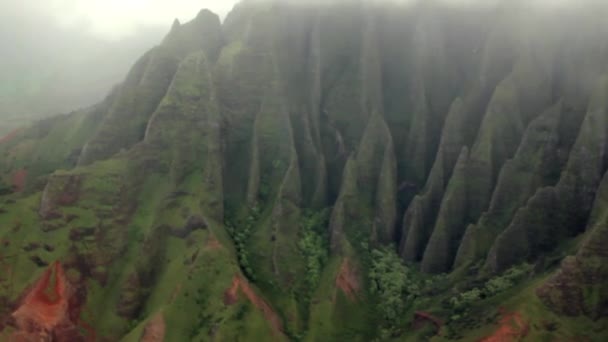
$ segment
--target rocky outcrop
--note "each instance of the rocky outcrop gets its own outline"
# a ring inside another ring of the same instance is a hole
[[[46,219],[61,217],[62,215],[58,210],[59,207],[72,205],[77,202],[81,191],[82,177],[75,175],[56,175],[51,177],[43,191],[38,212],[41,218]]]
[[[592,203],[602,175],[606,169],[608,126],[608,117],[605,104],[606,82],[604,80],[598,83],[590,102],[587,114],[579,132],[577,140],[570,153],[568,162],[558,183],[553,187],[539,189],[523,208],[519,209],[509,227],[497,237],[487,259],[486,268],[496,271],[503,270],[514,264],[528,259],[532,259],[553,248],[564,238],[575,236],[583,231],[592,208]]]
[[[233,339],[234,334],[251,333],[254,340],[264,337],[255,320],[265,317],[280,339],[305,335],[314,321],[319,329],[310,335],[345,341],[360,333],[366,341],[376,338],[376,318],[364,317],[375,296],[366,296],[366,255],[372,250],[396,245],[404,261],[426,273],[455,273],[465,286],[522,262],[535,262],[585,231],[590,237],[576,255],[565,260],[559,273],[539,290],[539,295],[554,311],[598,317],[605,314],[603,254],[603,190],[596,194],[608,166],[608,122],[604,74],[608,45],[600,32],[605,32],[605,22],[588,20],[576,11],[547,16],[515,7],[504,10],[442,7],[439,3],[406,6],[355,1],[315,2],[315,7],[289,1],[244,1],[223,22],[206,10],[189,23],[175,22],[165,40],[136,63],[124,82],[96,107],[36,124],[0,142],[0,178],[6,182],[21,169],[29,172],[22,193],[7,192],[2,198],[1,239],[24,241],[3,246],[2,255],[19,287],[50,260],[66,260],[76,265],[95,294],[90,299],[109,308],[90,313],[103,332],[120,319],[109,339],[117,340],[131,333],[150,340]],[[329,222],[306,219],[324,208],[331,212]],[[237,299],[240,290],[258,310],[250,310]],[[180,309],[194,312],[178,321],[171,316]],[[0,286],[0,298],[12,298],[12,290]],[[40,198],[39,215],[30,215],[32,204]],[[340,322],[348,312],[357,319],[347,325]],[[233,284],[222,303],[220,298],[232,278]]]
[[[152,318],[146,325],[144,329],[143,333],[140,339],[140,342],[163,342],[164,340],[166,329],[166,325],[164,317],[162,313],[159,313]]]
[[[511,221],[517,209],[526,204],[526,202],[538,188],[549,185],[556,181],[553,170],[560,169],[561,163],[558,153],[558,147],[560,140],[558,129],[558,124],[562,108],[562,103],[558,103],[530,123],[524,134],[522,141],[513,159],[507,161],[502,168],[487,212],[482,215],[477,224],[469,226],[458,251],[458,255],[455,261],[455,267],[460,267],[467,263],[484,258],[492,243]]]
[[[565,258],[562,262],[560,269],[547,281],[537,289],[537,294],[546,305],[557,313],[574,316],[586,315],[594,319],[606,316],[608,312],[608,267],[607,269],[608,253],[605,247],[608,240],[607,219],[606,209],[608,205],[608,176],[605,174],[595,199],[592,213],[585,237],[576,255]]]
[[[434,273],[443,273],[450,269],[459,242],[464,232],[463,227],[466,219],[467,205],[467,195],[466,190],[469,179],[467,173],[467,164],[469,156],[468,148],[464,147],[461,152],[446,190],[438,216],[437,221],[424,253],[421,265],[421,270],[425,272]]]
[[[119,95],[112,103],[93,137],[85,145],[78,161],[78,165],[86,165],[109,157],[123,149],[127,149],[143,139],[148,122],[170,87],[180,62],[190,54],[202,50],[206,53],[206,57],[214,60],[217,56],[223,43],[219,18],[208,11],[201,11],[194,20],[184,25],[174,25],[171,31],[162,43],[145,54],[134,66],[123,83],[120,87]]]
[[[80,331],[78,325],[79,305],[83,305],[75,298],[76,294],[66,277],[63,267],[60,263],[56,262],[45,271],[37,282],[28,293],[24,295],[16,311],[12,315],[16,329],[11,339],[17,341],[34,339],[42,341],[86,341],[85,337]]]
[[[254,305],[256,309],[261,311],[268,324],[271,326],[275,339],[282,340],[284,339],[283,325],[281,319],[272,308],[264,299],[260,297],[247,281],[236,274],[233,279],[231,287],[224,292],[224,303],[227,305],[234,305],[239,299],[239,294],[241,293],[245,295],[246,299]]]

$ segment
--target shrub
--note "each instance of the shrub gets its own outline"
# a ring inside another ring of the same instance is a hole
[[[261,211],[256,207],[252,207],[245,219],[239,220],[234,223],[227,218],[225,222],[226,228],[233,240],[237,251],[237,258],[240,268],[247,278],[253,281],[255,280],[255,275],[251,267],[247,245],[255,223],[258,219]]]
[[[397,334],[402,322],[406,308],[411,304],[420,296],[423,283],[419,276],[404,264],[392,248],[384,248],[371,250],[371,266],[369,275],[371,284],[371,292],[378,297],[377,306],[383,322],[382,331],[381,335],[386,336]]]
[[[512,288],[527,275],[528,275],[532,268],[531,265],[525,264],[515,266],[500,275],[490,279],[480,288],[474,288],[468,291],[461,293],[449,300],[452,307],[457,313],[461,313],[467,310],[470,306],[483,299],[495,296]]]
[[[329,209],[320,211],[305,211],[302,216],[301,223],[300,239],[298,242],[298,247],[301,253],[304,257],[306,261],[306,285],[309,296],[319,283],[322,270],[328,258],[328,251],[329,247],[327,229],[329,217]]]

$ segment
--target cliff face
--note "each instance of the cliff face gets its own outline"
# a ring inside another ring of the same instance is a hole
[[[273,336],[274,340],[319,338],[367,340],[387,334],[378,330],[393,319],[378,314],[385,294],[394,289],[411,305],[397,314],[406,318],[412,307],[438,305],[424,300],[436,295],[432,281],[421,290],[385,281],[376,269],[376,251],[395,253],[422,279],[440,279],[465,290],[524,263],[535,264],[535,277],[556,270],[547,262],[578,237],[586,236],[575,256],[564,259],[560,270],[536,291],[546,307],[561,315],[584,314],[597,319],[606,315],[603,220],[608,144],[607,80],[608,24],[585,19],[589,12],[537,12],[509,6],[499,9],[467,9],[430,5],[404,6],[351,2],[304,6],[290,3],[245,1],[237,6],[222,25],[216,15],[204,10],[190,23],[175,23],[166,38],[137,62],[124,81],[98,106],[42,122],[0,141],[0,179],[7,183],[18,172],[28,175],[23,184],[0,197],[0,265],[10,270],[0,275],[0,303],[12,303],[0,311],[8,331],[19,327],[19,295],[47,265],[59,259],[69,280],[87,290],[80,319],[105,338],[135,340],[233,339],[237,336]],[[401,336],[408,329],[403,321],[388,335]],[[447,272],[448,278],[430,276]]]

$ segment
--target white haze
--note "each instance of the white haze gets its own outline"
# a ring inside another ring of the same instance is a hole
[[[233,0],[0,0],[0,13],[12,16],[26,16],[34,14],[49,17],[59,28],[80,30],[105,39],[114,40],[135,34],[139,30],[157,27],[169,28],[174,18],[184,22],[193,18],[199,10],[206,8],[223,17],[229,12],[237,1]]]
[[[239,0],[0,0],[0,40],[4,43],[0,49],[0,133],[7,129],[8,118],[15,118],[15,125],[22,125],[22,118],[54,114],[89,105],[101,100],[113,85],[121,81],[136,59],[161,40],[170,28],[175,17],[183,23],[192,20],[201,9],[207,8],[224,18]],[[345,2],[365,2],[374,4],[397,3],[409,5],[420,3],[459,7],[482,7],[508,5],[515,5],[520,8],[544,11],[552,15],[551,9],[581,9],[594,15],[587,16],[594,20],[601,20],[608,15],[608,0],[241,0],[246,2],[265,1],[294,3],[314,6]]]
[[[32,12],[37,12],[50,18],[59,26],[68,29],[77,29],[107,39],[116,40],[135,33],[142,28],[167,28],[176,17],[183,22],[187,21],[194,17],[200,9],[207,8],[224,18],[238,1],[234,0],[0,0],[0,13],[16,16],[27,15]],[[402,3],[433,2],[451,6],[493,6],[500,3],[510,3],[519,2],[533,8],[558,8],[566,6],[584,6],[590,3],[604,3],[606,0],[366,0],[377,3],[385,2]],[[326,3],[330,1],[358,1],[356,0],[281,0],[305,4],[320,3]]]

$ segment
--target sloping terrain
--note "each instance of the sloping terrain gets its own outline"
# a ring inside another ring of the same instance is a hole
[[[189,23],[175,22],[166,38],[137,61],[123,82],[95,107],[39,122],[0,139],[0,338],[42,332],[49,341],[99,340],[104,341],[218,341],[303,340],[308,341],[433,340],[600,340],[608,338],[608,302],[605,222],[608,156],[608,25],[590,10],[536,11],[514,4],[482,9],[429,5],[402,6],[351,1],[306,6],[295,3],[243,1],[221,24],[217,16],[203,10]],[[29,314],[36,304],[39,297],[53,314],[52,324]],[[47,288],[51,278],[57,291],[42,296],[38,288]],[[67,301],[71,310],[56,306]]]

